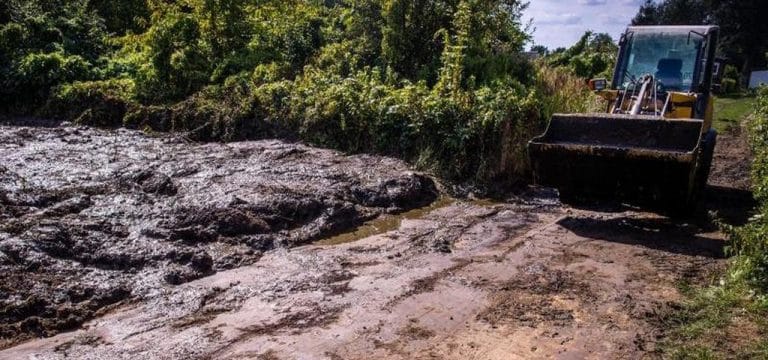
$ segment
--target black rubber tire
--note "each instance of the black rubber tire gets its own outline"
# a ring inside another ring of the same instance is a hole
[[[690,203],[692,208],[695,208],[699,200],[703,197],[710,171],[717,139],[717,133],[714,129],[710,129],[703,137],[701,145],[701,150],[699,154],[697,172],[694,181],[694,188],[692,192],[692,197]]]

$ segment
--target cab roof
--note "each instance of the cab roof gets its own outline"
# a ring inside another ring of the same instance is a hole
[[[664,25],[660,26],[628,26],[626,32],[630,32],[639,33],[644,32],[648,33],[661,32],[675,32],[686,33],[691,31],[702,34],[707,35],[711,32],[716,31],[720,28],[718,26],[710,25],[677,25],[671,26]]]

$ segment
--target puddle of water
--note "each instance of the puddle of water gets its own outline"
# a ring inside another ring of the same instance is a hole
[[[501,200],[497,200],[488,198],[481,198],[479,199],[473,199],[468,201],[468,203],[473,205],[487,207],[491,207],[493,206],[507,204]]]
[[[399,228],[403,220],[412,219],[420,219],[432,211],[441,208],[454,204],[458,201],[452,197],[442,196],[429,205],[424,207],[415,209],[395,215],[382,215],[375,219],[368,221],[348,232],[343,233],[314,242],[315,245],[336,245],[353,242],[368,237],[385,233]]]

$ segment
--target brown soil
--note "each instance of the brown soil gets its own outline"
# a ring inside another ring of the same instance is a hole
[[[337,153],[273,141],[215,145],[190,145],[170,138],[151,138],[132,132],[107,133],[73,128],[36,129],[4,128],[5,144],[19,142],[3,164],[9,171],[0,173],[2,216],[14,225],[0,233],[0,263],[17,284],[2,289],[4,304],[24,304],[27,291],[45,300],[40,307],[7,313],[36,317],[50,307],[53,320],[59,310],[90,301],[91,312],[69,326],[79,329],[0,350],[0,358],[15,358],[280,359],[401,359],[654,358],[665,333],[659,320],[681,302],[678,284],[710,284],[724,264],[724,239],[704,213],[685,221],[629,209],[576,209],[561,205],[551,191],[535,188],[502,201],[444,201],[422,212],[387,221],[379,233],[366,230],[328,242],[306,243],[360,224],[378,214],[422,206],[435,198],[433,183],[394,160],[369,156],[346,157]],[[749,215],[747,183],[727,179],[739,165],[723,162],[748,162],[747,145],[735,133],[721,135],[704,210],[729,214],[727,221],[741,221]],[[123,252],[127,266],[95,266],[76,247],[88,254]],[[60,295],[59,287],[125,289],[113,297]],[[191,251],[183,261],[145,254]],[[6,339],[14,343],[35,332],[16,332]],[[29,267],[27,258],[45,260],[43,267]],[[20,320],[2,322],[7,328],[20,329]],[[113,154],[117,144],[130,144],[130,149]],[[13,185],[19,177],[32,186]],[[27,203],[7,205],[23,196]],[[235,262],[227,259],[246,250]],[[57,159],[50,167],[43,159]]]
[[[752,154],[744,128],[740,126],[730,127],[722,134],[718,134],[716,148],[708,183],[709,186],[705,195],[704,210],[708,212],[715,212],[717,216],[732,224],[744,224],[751,215],[751,211],[756,205],[751,192],[751,179],[750,172],[752,160]]]
[[[718,134],[717,141],[717,150],[714,156],[709,183],[710,185],[743,190],[749,190],[751,185],[750,176],[750,171],[752,154],[745,131],[747,131],[738,125],[727,129],[724,133]]]

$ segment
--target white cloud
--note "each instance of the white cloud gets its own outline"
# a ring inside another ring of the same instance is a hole
[[[615,38],[619,37],[636,13],[643,0],[576,0],[530,0],[530,4],[524,15],[525,19],[533,19],[533,24],[535,31],[533,35],[535,44],[540,44],[551,48],[572,46],[587,30],[608,33]]]
[[[536,25],[573,25],[581,23],[581,17],[577,15],[572,13],[566,14],[546,14],[542,16],[535,20]]]
[[[578,0],[578,3],[582,5],[593,6],[601,5],[606,4],[606,0]]]

